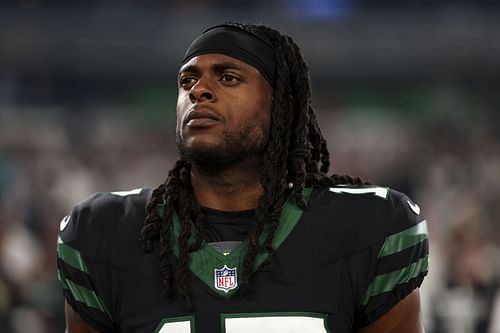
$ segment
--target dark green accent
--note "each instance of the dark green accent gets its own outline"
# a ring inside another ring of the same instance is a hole
[[[162,202],[158,204],[157,203],[156,210],[158,215],[162,218],[166,217],[165,216],[165,212],[166,200],[165,196],[162,196]]]
[[[375,276],[373,280],[369,286],[362,301],[362,305],[366,305],[371,297],[375,296],[382,293],[393,290],[397,285],[405,283],[409,281],[410,279],[415,278],[420,274],[428,270],[428,255],[411,264],[402,269],[388,273],[380,275]]]
[[[424,220],[413,226],[398,233],[386,237],[385,241],[382,247],[378,256],[379,258],[399,252],[416,245],[429,237],[428,234],[428,230],[426,220]]]
[[[89,272],[86,264],[82,257],[80,252],[66,244],[58,237],[57,244],[57,254],[59,258],[69,265],[77,269],[86,273]]]
[[[238,290],[239,284],[239,277],[240,268],[243,267],[243,261],[248,248],[248,240],[244,240],[240,245],[233,250],[230,254],[225,256],[206,243],[203,244],[198,251],[191,253],[189,268],[193,274],[203,281],[215,292],[221,297],[228,300]],[[303,212],[296,204],[293,196],[290,196],[284,204],[278,228],[277,227],[273,241],[274,250],[279,247],[297,224]],[[230,290],[226,292],[215,289],[215,269],[220,269],[225,266],[237,269],[238,286],[234,289]],[[179,254],[177,241],[181,232],[181,227],[178,216],[174,213],[173,220],[173,229],[172,236],[173,252],[178,258]],[[256,258],[254,268],[254,272],[268,257],[269,253],[260,253]],[[307,202],[312,192],[313,188],[306,188],[304,191],[304,198]],[[268,235],[265,229],[258,241],[263,243]],[[189,242],[194,242],[194,236],[192,236]]]
[[[183,317],[163,318],[157,327],[154,333],[159,333],[164,324],[169,323],[178,322],[189,321],[190,323],[190,333],[195,333],[195,332],[194,316],[183,316]]]
[[[176,122],[176,112],[166,112],[166,110],[175,110],[177,98],[177,83],[167,84],[163,82],[150,82],[130,90],[128,94],[129,99],[125,102],[133,107],[123,111],[127,119],[131,119],[138,127],[151,129],[153,131],[159,130],[163,131],[165,127],[175,126]]]
[[[83,303],[87,306],[101,311],[107,315],[110,320],[112,320],[111,314],[106,308],[103,302],[95,292],[68,279],[64,275],[59,269],[57,272],[59,281],[64,289],[68,289],[76,301]]]
[[[328,314],[319,313],[313,312],[257,312],[253,313],[241,313],[221,314],[220,318],[221,326],[221,332],[226,333],[226,327],[225,318],[252,318],[275,317],[300,317],[315,318],[319,318],[323,319],[323,325],[325,329],[325,332],[330,333],[327,320],[328,318]]]

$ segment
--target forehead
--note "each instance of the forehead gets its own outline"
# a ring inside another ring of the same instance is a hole
[[[199,69],[207,68],[209,69],[214,67],[214,65],[227,64],[234,64],[242,70],[251,73],[260,74],[259,70],[247,63],[233,57],[224,54],[214,53],[210,53],[196,56],[192,58],[187,62],[180,67],[179,73],[191,68],[195,67]]]

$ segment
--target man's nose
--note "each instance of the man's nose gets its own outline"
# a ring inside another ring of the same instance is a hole
[[[209,82],[209,78],[200,78],[192,87],[189,93],[189,97],[192,103],[201,102],[205,101],[211,102],[215,100],[215,94]]]

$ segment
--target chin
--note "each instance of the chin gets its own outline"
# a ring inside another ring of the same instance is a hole
[[[228,149],[228,147],[223,145],[209,144],[205,143],[205,144],[186,146],[179,148],[179,152],[182,158],[191,162],[191,163],[209,171],[210,170],[217,172],[232,166],[244,160],[246,156],[246,151],[239,149]]]
[[[251,140],[248,130],[235,135],[231,135],[227,133],[221,136],[209,135],[194,135],[187,138],[176,134],[176,143],[178,151],[183,159],[187,160],[203,168],[208,168],[218,170],[234,165],[242,161],[247,157],[261,152],[264,146],[259,145],[257,140]]]
[[[176,142],[177,149],[182,158],[191,161],[195,163],[210,163],[213,158],[220,154],[223,149],[221,142],[216,142],[216,140],[208,140],[199,136],[195,136],[197,137],[192,137],[185,141],[177,137]]]
[[[204,136],[196,136],[191,138],[184,142],[184,146],[186,150],[192,151],[194,153],[198,152],[201,153],[207,152],[208,153],[213,152],[217,150],[223,149],[224,144],[222,140],[218,140],[211,136],[210,137]]]

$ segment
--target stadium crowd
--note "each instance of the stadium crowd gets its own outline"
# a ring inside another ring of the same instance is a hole
[[[500,216],[500,139],[497,125],[489,118],[471,115],[462,119],[463,123],[447,120],[448,128],[437,120],[409,121],[397,114],[383,113],[375,118],[369,111],[345,110],[320,110],[320,120],[332,146],[332,161],[334,170],[359,174],[377,184],[385,184],[409,193],[422,208],[429,222],[431,237],[430,275],[423,287],[423,311],[428,332],[498,332],[500,257],[500,231],[498,227]],[[7,333],[27,332],[38,333],[63,331],[62,294],[57,281],[54,252],[58,223],[74,204],[94,192],[130,189],[140,186],[153,186],[161,179],[175,157],[168,122],[163,122],[164,127],[148,125],[115,113],[90,114],[82,113],[78,119],[66,119],[75,115],[62,112],[41,116],[42,108],[35,111],[2,114],[0,134],[0,331]]]
[[[0,333],[44,333],[64,331],[63,295],[56,276],[56,239],[60,221],[75,204],[93,193],[156,186],[176,159],[176,152],[173,144],[175,89],[158,83],[166,77],[138,78],[126,86],[119,75],[137,75],[132,70],[126,74],[113,72],[113,64],[95,64],[93,75],[108,70],[102,78],[83,74],[85,58],[75,56],[94,40],[82,27],[81,40],[71,41],[71,34],[54,34],[59,40],[48,39],[44,42],[58,50],[50,52],[39,44],[28,45],[27,38],[38,31],[13,24],[16,34],[2,27],[0,31]],[[467,54],[454,62],[462,71],[458,76],[423,77],[410,71],[394,79],[373,77],[366,81],[345,69],[342,79],[324,82],[332,73],[323,74],[321,82],[313,82],[313,95],[321,127],[330,145],[332,171],[360,176],[373,183],[389,186],[407,193],[421,208],[430,226],[430,272],[422,287],[422,307],[427,333],[500,333],[500,121],[500,100],[498,96],[498,58],[489,71],[488,62],[462,61],[471,55]],[[289,6],[295,13],[309,11],[310,18],[319,19],[319,13],[331,13],[324,20],[373,4],[368,1],[241,1],[239,6],[232,1],[193,1],[188,6],[197,5],[212,13],[230,4],[252,14],[271,4],[275,7]],[[74,6],[88,8],[83,20],[92,17],[101,23],[96,9],[114,7],[142,7],[157,10],[186,7],[186,1],[142,1],[76,1]],[[56,0],[18,0],[0,4],[0,19],[13,8],[53,10],[58,15],[71,9],[67,2]],[[426,1],[405,1],[415,7],[423,3],[433,10],[437,7],[466,1]],[[451,68],[440,63],[434,68],[430,59],[421,62],[427,76],[437,68]],[[375,68],[379,62],[368,67],[355,54],[352,68]],[[404,52],[398,45],[386,43],[384,51]],[[498,6],[498,1],[477,1],[477,6]],[[125,60],[118,58],[116,63],[130,69]],[[396,2],[380,1],[388,9]],[[22,55],[40,49],[28,59]],[[5,59],[11,61],[8,67],[1,63]],[[344,45],[356,47],[356,41]],[[102,37],[106,44],[111,35]],[[350,27],[340,25],[340,32]],[[60,64],[54,58],[67,60]],[[143,63],[141,69],[150,67]],[[147,41],[140,46],[148,47]]]

